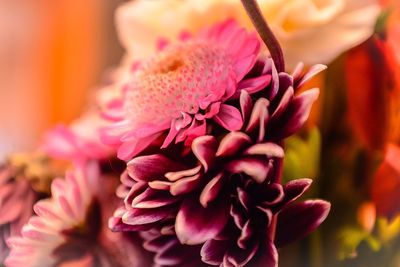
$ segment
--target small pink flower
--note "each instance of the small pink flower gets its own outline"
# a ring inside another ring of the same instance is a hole
[[[204,30],[192,38],[187,34],[182,34],[180,42],[170,44],[162,40],[159,44],[160,52],[146,61],[139,63],[132,72],[129,83],[123,88],[122,98],[110,101],[105,116],[116,121],[113,125],[104,129],[103,138],[106,143],[115,144],[121,144],[118,151],[119,158],[127,160],[136,155],[156,140],[161,140],[161,148],[165,148],[173,142],[177,143],[184,142],[188,147],[195,138],[206,134],[212,120],[214,125],[230,131],[240,130],[243,125],[243,119],[238,109],[229,103],[230,100],[237,99],[241,90],[245,90],[252,95],[267,86],[271,80],[271,75],[262,73],[258,76],[254,77],[248,75],[259,57],[260,43],[255,33],[250,33],[239,27],[234,21],[230,20]]]
[[[104,223],[116,206],[114,195],[115,185],[115,179],[106,175],[101,175],[98,163],[94,161],[87,161],[82,165],[76,165],[73,170],[69,171],[64,179],[60,178],[54,180],[51,186],[51,198],[41,200],[35,204],[34,209],[36,215],[31,217],[21,230],[21,236],[8,238],[7,242],[12,250],[5,262],[7,267],[30,267],[73,266],[77,265],[81,266],[120,267],[130,266],[137,267],[146,266],[147,256],[138,245],[139,237],[134,235],[130,236],[118,233],[111,233]]]
[[[91,109],[85,113],[71,124],[70,126],[59,125],[47,132],[42,141],[41,148],[44,152],[52,157],[57,158],[78,161],[90,159],[105,159],[114,153],[113,148],[102,143],[100,139],[99,129],[107,123],[99,114],[97,110]]]
[[[91,205],[93,200],[93,196],[97,193],[96,189],[98,185],[87,177],[97,177],[98,174],[95,166],[91,165],[85,172],[82,170],[68,173],[65,179],[57,179],[53,181],[51,188],[52,198],[40,201],[33,207],[37,215],[30,218],[28,223],[21,230],[22,237],[13,237],[8,240],[11,250],[9,257],[5,260],[6,266],[36,266],[41,267],[52,266],[58,262],[55,251],[63,245],[67,240],[69,231],[84,224],[87,212]],[[94,224],[89,227],[95,227]]]

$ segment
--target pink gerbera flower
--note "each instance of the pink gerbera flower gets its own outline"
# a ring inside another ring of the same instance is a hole
[[[267,74],[254,77],[246,77],[258,58],[260,50],[260,42],[255,33],[250,33],[239,27],[234,21],[230,20],[204,30],[192,38],[183,33],[179,42],[172,44],[160,41],[159,46],[160,50],[158,54],[146,61],[137,63],[132,72],[129,83],[124,87],[121,99],[114,99],[109,102],[105,116],[116,121],[113,125],[104,129],[103,138],[106,143],[115,144],[122,144],[119,148],[118,155],[121,159],[128,160],[140,152],[156,140],[161,140],[161,148],[165,148],[173,142],[184,142],[188,147],[195,138],[206,134],[210,121],[216,122],[212,124],[230,131],[241,130],[243,123],[242,117],[238,109],[229,103],[230,100],[237,99],[241,90],[245,90],[251,94],[260,90],[269,84],[271,80],[271,75]]]

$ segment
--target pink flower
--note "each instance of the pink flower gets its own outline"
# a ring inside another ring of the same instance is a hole
[[[108,179],[100,176],[98,164],[91,161],[67,173],[65,179],[60,178],[53,181],[51,188],[52,197],[38,202],[34,207],[36,215],[30,218],[27,224],[22,228],[21,237],[12,237],[7,241],[12,250],[5,262],[8,267],[20,266],[27,267],[44,267],[62,264],[79,263],[83,266],[117,267],[124,266],[143,266],[146,261],[146,254],[143,254],[137,244],[138,237],[131,240],[127,235],[111,233],[103,223],[115,207],[113,195],[114,190],[113,179]],[[100,185],[105,187],[100,191]]]
[[[271,80],[271,75],[262,73],[254,77],[247,77],[259,57],[260,43],[255,33],[250,33],[238,26],[234,21],[231,20],[204,30],[192,38],[186,33],[182,35],[180,41],[171,44],[161,39],[159,44],[160,50],[158,54],[146,61],[140,62],[132,72],[129,83],[123,88],[122,98],[110,102],[104,116],[115,121],[113,125],[104,129],[103,138],[106,143],[113,144],[121,144],[118,151],[119,158],[127,160],[138,154],[153,142],[161,140],[161,148],[165,148],[173,142],[178,143],[182,142],[189,147],[194,138],[205,135],[212,121],[217,126],[230,131],[240,130],[244,124],[240,111],[229,102],[237,98],[241,89],[253,94],[267,86]]]
[[[80,161],[90,159],[96,159],[101,160],[106,158],[113,154],[114,151],[112,147],[106,145],[101,142],[99,131],[106,123],[104,119],[100,117],[99,112],[95,109],[90,109],[70,125],[69,126],[59,125],[47,132],[42,141],[41,148],[44,152],[52,157],[59,159],[66,159],[76,161]]]
[[[8,248],[5,241],[10,237],[19,235],[20,230],[33,214],[33,206],[36,201],[40,199],[48,196],[50,189],[50,183],[54,177],[59,171],[51,160],[44,155],[35,152],[31,153],[21,153],[10,155],[5,163],[0,166],[0,261],[3,262],[8,253]]]

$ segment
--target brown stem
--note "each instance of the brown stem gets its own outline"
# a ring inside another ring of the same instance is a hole
[[[278,71],[281,72],[285,71],[285,66],[283,54],[281,47],[278,41],[269,27],[266,21],[263,16],[261,11],[257,3],[257,0],[241,0],[242,4],[261,38],[267,46],[273,60]]]

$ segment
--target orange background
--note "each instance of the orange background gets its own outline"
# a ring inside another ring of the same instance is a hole
[[[69,122],[79,114],[87,100],[87,92],[99,84],[107,68],[118,63],[121,52],[115,35],[113,13],[120,0],[13,0],[11,1],[0,1],[0,157],[10,150],[17,150],[23,148],[31,148],[37,141],[42,132],[57,122]]]

